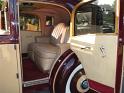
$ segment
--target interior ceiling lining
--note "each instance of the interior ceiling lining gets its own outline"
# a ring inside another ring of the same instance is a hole
[[[26,12],[24,11],[32,12],[32,10],[38,12],[39,10],[39,12],[43,11],[44,12],[48,12],[48,11],[52,13],[60,12],[60,9],[62,11],[63,10],[64,11],[62,8],[54,5],[51,5],[39,3],[33,3],[32,6],[21,6],[20,4],[20,12]],[[66,12],[65,11],[65,13],[66,13]]]
[[[83,0],[18,0],[21,2],[28,2],[26,3],[31,2],[39,2],[50,3],[60,5],[67,8],[71,13],[73,9],[73,5],[74,6],[81,1]]]

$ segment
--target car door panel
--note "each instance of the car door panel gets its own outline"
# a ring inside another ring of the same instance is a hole
[[[122,14],[118,14],[123,10],[119,10],[120,6],[121,5],[119,0],[115,1],[113,0],[114,5],[116,5],[113,11],[111,4],[108,2],[100,2],[103,0],[98,0],[95,2],[91,2],[83,3],[77,6],[74,12],[74,16],[75,15],[73,18],[74,25],[72,25],[72,27],[74,31],[74,33],[71,39],[71,48],[77,55],[83,66],[86,73],[86,75],[89,81],[90,88],[97,91],[97,92],[104,93],[121,93],[121,85],[123,74],[122,76],[122,71],[123,47],[123,35],[122,28],[123,30],[122,21]],[[106,4],[108,4],[109,8],[106,7]]]
[[[115,86],[116,67],[116,63],[117,57],[116,59],[117,53],[117,43],[118,43],[117,41],[118,37],[116,36],[108,36],[104,35],[98,36],[91,35],[87,35],[89,37],[94,38],[94,45],[93,43],[91,44],[87,42],[87,44],[85,39],[83,43],[83,38],[87,36],[85,35],[83,36],[73,37],[71,40],[71,49],[76,53],[83,65],[87,74],[87,78],[92,80],[103,84],[111,87],[115,87],[114,84]],[[92,38],[91,42],[93,40]],[[104,37],[104,41],[103,39]],[[110,43],[111,41],[111,45]],[[88,47],[90,48],[87,48]]]

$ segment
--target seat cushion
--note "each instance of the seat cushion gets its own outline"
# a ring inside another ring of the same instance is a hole
[[[51,58],[47,59],[49,58],[43,58],[39,57],[36,55],[34,55],[34,56],[36,63],[36,64],[39,69],[40,70],[44,72],[49,72],[55,60],[56,59]]]
[[[53,64],[55,60],[58,55],[59,52],[60,54],[60,50],[59,47],[55,46],[51,44],[41,44],[39,45],[34,47],[34,58],[36,62],[36,64],[40,70],[44,71],[47,72],[45,71],[49,72],[50,68],[51,70],[52,64]]]
[[[44,58],[54,58],[58,55],[56,54],[59,54],[60,50],[58,49],[60,48],[51,44],[47,44],[43,43],[45,44],[39,44],[39,45],[34,47],[34,51],[37,56]]]
[[[34,51],[35,47],[40,45],[42,43],[38,43],[32,42],[34,43],[30,43],[28,46],[28,53],[29,59],[30,57],[32,61],[35,62],[34,57]]]
[[[34,51],[32,50],[36,48],[35,47],[40,45],[41,44],[43,43],[39,43],[33,42],[34,43],[30,43],[28,46],[28,51]]]

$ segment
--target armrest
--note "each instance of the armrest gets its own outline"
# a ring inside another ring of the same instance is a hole
[[[61,54],[65,52],[66,50],[70,49],[70,44],[68,43],[64,43],[62,44],[58,44],[56,45],[60,48]]]
[[[47,37],[36,36],[35,38],[35,42],[40,43],[50,43],[50,39],[51,38]]]

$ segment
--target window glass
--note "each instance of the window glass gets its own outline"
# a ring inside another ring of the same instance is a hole
[[[54,17],[50,16],[46,16],[46,26],[53,26],[54,24]]]
[[[10,30],[9,26],[10,28],[9,23],[9,19],[8,14],[9,16],[8,11],[8,2],[6,1],[0,1],[0,35],[9,35],[10,33],[10,32],[9,28]]]
[[[75,16],[75,35],[78,35],[90,33],[114,33],[115,31],[115,7],[114,9],[115,5],[115,0],[99,0],[95,1],[95,2],[80,6],[77,10]],[[109,2],[110,1],[112,2]]]
[[[20,30],[25,31],[41,31],[40,28],[40,20],[37,16],[28,14],[21,14],[20,17]]]

